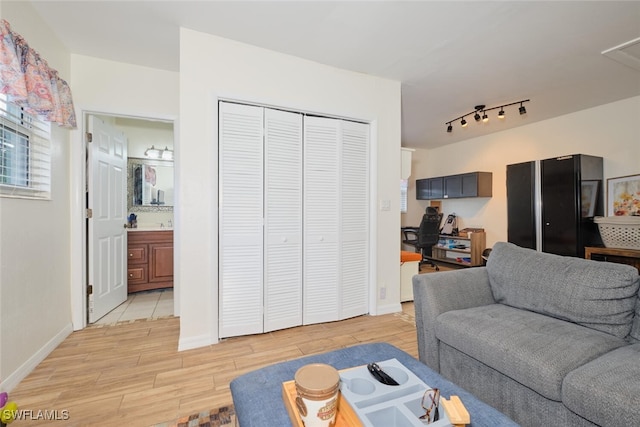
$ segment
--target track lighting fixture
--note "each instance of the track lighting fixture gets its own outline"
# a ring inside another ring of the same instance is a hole
[[[528,99],[524,100],[502,105],[496,107],[488,108],[484,105],[476,105],[474,111],[470,112],[445,123],[446,123],[448,133],[452,133],[452,123],[460,119],[461,127],[466,127],[468,123],[465,119],[465,117],[472,115],[477,123],[482,120],[483,123],[489,122],[489,118],[486,111],[489,111],[499,109],[498,118],[504,119],[505,115],[504,107],[520,104],[519,111],[520,115],[523,115],[527,113],[526,109],[523,104],[531,101]]]
[[[522,105],[522,101],[520,104],[519,111],[520,115],[526,114],[526,108]]]
[[[475,113],[474,118],[476,122],[480,121],[481,119],[481,117],[479,113],[481,111],[485,108],[485,105],[479,105],[475,106]]]

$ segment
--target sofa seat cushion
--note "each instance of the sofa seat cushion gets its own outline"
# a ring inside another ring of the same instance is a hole
[[[600,262],[539,252],[519,247],[510,243],[499,242],[494,245],[487,264],[487,269],[493,294],[496,302],[551,316],[579,324],[623,338],[627,336],[631,329],[640,281],[637,270],[628,265]]]
[[[563,402],[568,409],[581,416],[599,425],[606,426],[640,426],[640,344],[634,344],[617,349],[598,358],[570,372],[565,378],[562,392]]]
[[[627,344],[624,340],[611,335],[558,319],[500,304],[493,304],[474,308],[445,312],[436,318],[436,336],[439,340],[535,391],[549,399],[557,401],[561,401],[562,381],[567,373],[609,351]]]

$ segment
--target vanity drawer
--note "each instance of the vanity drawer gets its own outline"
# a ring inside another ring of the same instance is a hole
[[[130,266],[127,271],[128,284],[132,284],[145,283],[147,282],[148,273],[147,269],[147,265],[142,265],[138,266]]]
[[[147,262],[148,256],[148,248],[146,244],[142,245],[136,246],[130,246],[128,249],[128,262],[130,263]]]

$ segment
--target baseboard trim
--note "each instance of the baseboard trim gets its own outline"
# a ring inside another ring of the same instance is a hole
[[[206,335],[194,336],[196,337],[179,338],[178,351],[188,350],[203,347],[213,344],[217,344],[217,341],[212,341],[211,335],[205,334]]]
[[[73,327],[72,323],[68,323],[43,346],[30,357],[17,369],[6,377],[6,378],[0,385],[3,390],[10,392],[25,378],[59,345],[73,332]]]
[[[393,303],[395,304],[382,305],[378,305],[375,315],[383,315],[388,314],[397,313],[402,311],[402,307],[401,303]]]

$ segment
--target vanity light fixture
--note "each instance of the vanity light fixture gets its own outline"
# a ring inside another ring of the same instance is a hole
[[[154,159],[173,160],[173,156],[174,152],[166,146],[164,150],[157,148],[153,145],[145,151],[144,155],[149,158]]]
[[[173,150],[168,149],[168,148],[166,145],[165,148],[162,152],[162,154],[161,156],[163,160],[173,160],[174,156],[174,154]]]
[[[147,149],[144,154],[145,156],[153,159],[157,159],[161,157],[161,150],[156,148],[152,145],[152,147]]]
[[[505,115],[504,107],[520,104],[519,111],[520,115],[523,115],[527,113],[526,109],[523,104],[531,101],[528,99],[519,101],[494,107],[488,108],[484,105],[476,105],[473,111],[470,112],[445,123],[447,126],[447,132],[451,133],[453,129],[452,124],[455,121],[459,120],[462,127],[466,127],[468,123],[465,119],[466,116],[474,115],[473,116],[476,122],[482,121],[484,123],[488,122],[489,118],[486,111],[489,111],[499,109],[498,118],[504,119]],[[479,114],[482,113],[482,116]]]

